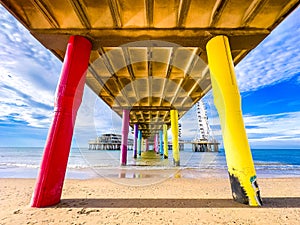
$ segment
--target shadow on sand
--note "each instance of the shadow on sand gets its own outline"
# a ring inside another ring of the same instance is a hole
[[[54,207],[61,208],[80,208],[84,207],[89,208],[244,208],[249,206],[241,204],[236,202],[231,199],[171,199],[163,198],[159,199],[133,198],[126,198],[122,199],[118,198],[114,199],[109,198],[97,199],[93,198],[81,199],[62,199],[60,203]],[[300,197],[268,197],[263,199],[264,205],[261,207],[266,208],[300,208]]]

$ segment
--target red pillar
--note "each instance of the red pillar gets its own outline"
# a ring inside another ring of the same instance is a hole
[[[61,196],[72,138],[74,125],[78,109],[81,103],[86,73],[88,66],[91,48],[91,43],[83,37],[79,36],[71,36],[67,48],[61,73],[60,78],[56,92],[56,96],[54,112],[54,116],[51,127],[49,131],[40,168],[31,202],[31,207],[45,207],[59,203]]]

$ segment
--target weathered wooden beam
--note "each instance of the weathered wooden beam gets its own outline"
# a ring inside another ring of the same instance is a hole
[[[154,0],[145,0],[146,17],[147,23],[148,28],[152,28],[153,26],[154,9]]]
[[[108,0],[108,2],[111,13],[114,24],[115,27],[117,28],[121,28],[122,26],[121,14],[118,2],[118,0]]]
[[[189,9],[190,8],[191,0],[180,0],[178,12],[178,17],[177,26],[180,27],[184,27],[185,25],[186,20]]]
[[[40,0],[33,0],[30,2],[32,2],[34,6],[38,9],[47,20],[53,28],[58,28],[60,27],[57,21],[53,15],[52,13],[44,2]]]
[[[129,109],[132,111],[150,112],[151,111],[170,111],[171,109],[175,109],[179,111],[186,111],[190,109],[190,107],[184,107],[176,108],[173,106],[140,106],[124,106],[120,107],[116,106],[113,106],[112,109],[115,110],[120,110],[124,108]]]
[[[261,10],[264,7],[265,3],[269,0],[253,0],[251,4],[245,13],[242,20],[242,24],[245,26],[249,26],[247,25],[253,21],[253,20]]]
[[[214,7],[212,11],[210,22],[210,27],[215,27],[219,20],[222,14],[222,13],[226,6],[229,0],[217,0]]]
[[[70,35],[80,35],[89,38],[93,44],[93,49],[95,50],[105,46],[116,47],[133,42],[139,47],[147,47],[147,40],[159,40],[163,42],[157,42],[157,47],[174,47],[174,43],[184,47],[199,47],[202,49],[206,49],[206,43],[213,37],[219,35],[224,35],[228,37],[231,44],[231,50],[251,49],[257,46],[271,31],[267,29],[254,28],[220,29],[213,29],[209,28],[205,29],[200,28],[201,29],[122,29],[119,30],[115,29],[40,29],[31,29],[31,33],[46,46],[50,49],[65,49]],[[150,47],[153,43],[149,42]],[[141,43],[137,42],[139,41],[144,41]]]
[[[80,0],[69,0],[69,1],[71,4],[82,25],[86,28],[89,29],[91,28],[91,23],[90,25],[89,19],[87,15],[87,12],[85,8],[84,2],[83,2]]]

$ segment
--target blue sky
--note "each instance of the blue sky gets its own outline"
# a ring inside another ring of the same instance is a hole
[[[252,148],[300,148],[300,102],[299,98],[300,82],[300,7],[281,24],[255,49],[235,68],[242,97],[243,114],[249,141]],[[36,41],[23,26],[14,19],[1,5],[0,7],[0,74],[1,79],[0,88],[0,146],[43,146],[46,138],[53,114],[54,95],[62,63],[53,55]],[[85,94],[76,125],[74,139],[82,146],[97,133],[109,130],[119,132],[121,121],[117,116],[87,88],[85,88]],[[196,134],[195,122],[196,118],[195,109],[191,109],[182,120],[183,132],[183,137],[189,139],[194,138]],[[206,99],[212,126],[218,123],[211,94]],[[88,120],[84,116],[92,113],[92,119]],[[216,136],[220,135],[220,130],[215,131]]]

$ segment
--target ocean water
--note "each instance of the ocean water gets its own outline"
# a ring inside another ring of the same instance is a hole
[[[126,171],[128,175],[124,174],[118,176],[134,177],[138,176],[131,171],[144,171],[144,177],[147,171],[156,171],[169,170],[173,171],[171,175],[167,174],[166,176],[173,176],[174,168],[172,165],[172,151],[169,151],[169,159],[163,159],[158,155],[154,158],[144,158],[132,159],[132,151],[128,151],[127,167],[120,167],[119,160],[120,151],[101,151],[73,148],[70,153],[66,178],[84,179],[102,176],[113,177],[118,177],[114,172]],[[265,178],[272,177],[300,177],[300,149],[252,149],[252,153],[255,165],[257,176]],[[30,148],[2,147],[0,150],[0,178],[36,178],[43,153],[43,148]],[[227,176],[227,169],[226,165],[225,154],[223,150],[217,153],[208,152],[210,153],[192,152],[191,146],[185,146],[185,150],[180,152],[180,167],[175,169],[184,171],[183,176],[188,177],[199,176],[190,171],[196,171],[203,176]]]

